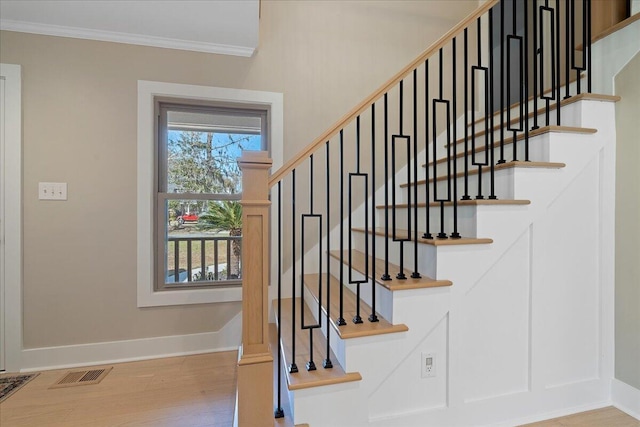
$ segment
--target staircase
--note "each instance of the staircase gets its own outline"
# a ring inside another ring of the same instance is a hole
[[[276,383],[274,399],[276,422],[314,426],[411,426],[512,425],[600,406],[607,401],[612,374],[613,216],[615,140],[614,97],[583,92],[590,86],[590,43],[578,48],[580,25],[570,18],[578,6],[588,28],[589,0],[549,7],[545,2],[515,2],[510,21],[498,1],[488,1],[269,178],[267,160],[244,158],[243,166],[260,165],[262,175],[245,176],[244,189],[257,182],[269,187],[244,196],[245,240],[252,230],[263,237],[260,242],[243,244],[243,260],[266,259],[271,245],[271,287],[267,298],[268,265],[245,270],[245,299],[254,299],[254,305],[244,305],[243,348],[251,341],[246,323],[270,314],[272,346]],[[573,52],[585,52],[582,65],[573,67],[559,64]],[[568,34],[566,45],[544,35],[549,25]],[[533,17],[533,30],[516,26],[518,13]],[[269,245],[267,190],[276,229]],[[508,66],[495,87],[494,70],[506,56]],[[245,351],[244,361],[268,359],[262,346],[254,355]],[[273,425],[273,419],[247,422],[240,417],[240,425]],[[492,39],[498,22],[501,36],[497,45]]]

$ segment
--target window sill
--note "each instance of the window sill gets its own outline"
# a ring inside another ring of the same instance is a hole
[[[138,286],[137,307],[150,307],[214,303],[240,301],[242,300],[242,287],[215,288],[199,289],[190,289],[166,291],[154,291],[150,289],[145,289],[144,286]]]

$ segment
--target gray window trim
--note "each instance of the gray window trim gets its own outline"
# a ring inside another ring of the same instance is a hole
[[[195,282],[191,285],[187,284],[174,285],[165,283],[165,264],[166,224],[168,220],[166,213],[165,204],[167,200],[185,199],[198,200],[241,200],[243,194],[189,193],[166,193],[167,183],[167,172],[166,165],[168,138],[167,112],[172,111],[225,113],[225,115],[252,116],[261,118],[261,149],[266,151],[271,152],[269,125],[271,118],[271,112],[268,106],[240,102],[236,103],[228,102],[205,102],[197,100],[173,98],[154,97],[156,129],[155,135],[154,172],[154,234],[153,243],[154,277],[153,282],[155,291],[173,291],[185,289],[204,289],[237,287],[242,285],[242,280],[230,280],[218,282],[205,281],[201,282]]]

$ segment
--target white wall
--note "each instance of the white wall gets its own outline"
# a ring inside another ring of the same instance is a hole
[[[592,55],[594,59],[592,63],[593,80],[592,85],[592,93],[614,95],[614,78],[619,72],[640,50],[640,21],[636,21],[631,24],[607,37],[598,41],[592,45]]]

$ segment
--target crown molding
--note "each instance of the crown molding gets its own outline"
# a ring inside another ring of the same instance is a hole
[[[127,33],[88,29],[84,28],[61,26],[46,24],[0,19],[0,30],[38,34],[63,37],[111,42],[146,46],[173,49],[246,57],[251,57],[255,51],[255,47],[237,46],[158,37]]]

